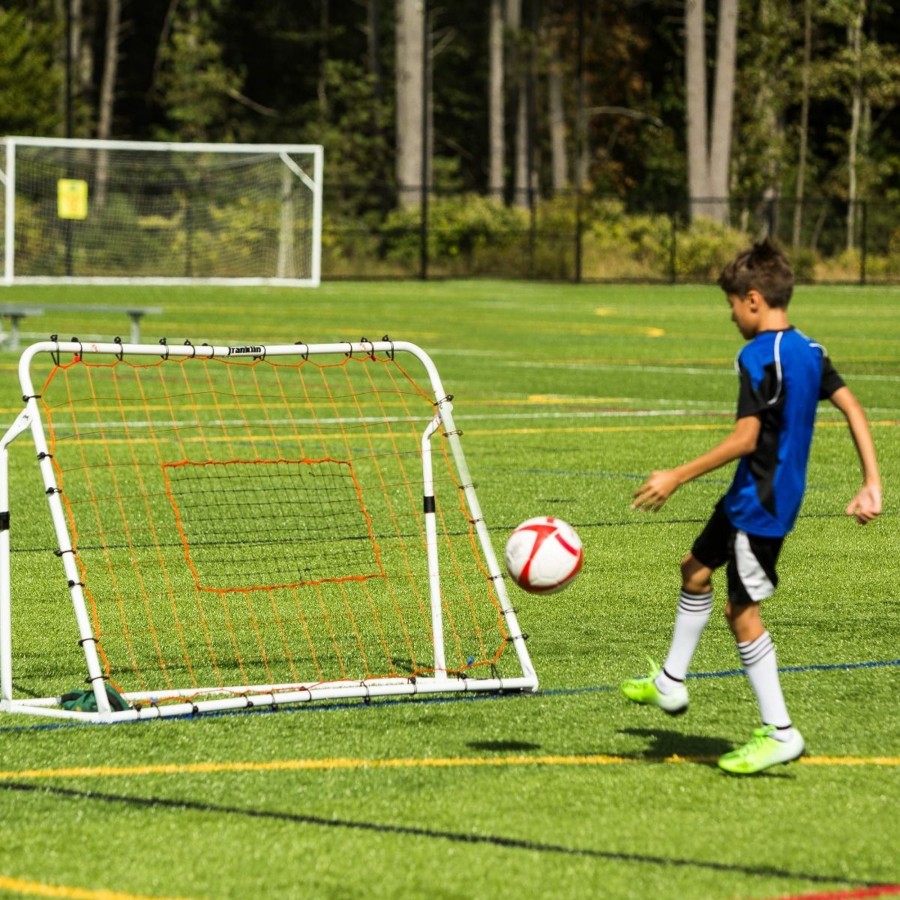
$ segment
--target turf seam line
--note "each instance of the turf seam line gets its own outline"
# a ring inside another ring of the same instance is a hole
[[[315,826],[442,840],[461,844],[488,845],[506,849],[600,859],[606,861],[681,868],[696,868],[712,871],[809,882],[813,884],[853,885],[866,888],[892,887],[889,883],[816,873],[794,872],[772,866],[753,867],[710,860],[697,860],[574,847],[500,835],[466,833],[404,825],[335,818],[273,810],[240,808],[190,800],[120,795],[55,787],[16,783],[0,784],[3,789],[30,793],[39,792],[66,799],[87,800],[146,808],[219,815],[229,815]]]

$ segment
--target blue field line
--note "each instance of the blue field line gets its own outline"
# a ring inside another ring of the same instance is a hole
[[[779,667],[779,673],[786,674],[803,673],[817,671],[836,671],[890,667],[900,666],[900,658],[895,660],[875,661],[852,663],[815,664]],[[687,678],[709,678],[728,677],[745,674],[743,669],[735,669],[715,672],[707,672],[688,674]]]
[[[198,721],[225,716],[341,711],[382,708],[413,703],[433,704],[485,701],[495,701],[522,696],[518,691],[513,694],[476,693],[436,696],[384,698],[373,702],[359,700],[324,703],[315,702],[278,708],[264,707],[250,711],[225,711],[150,720],[157,723],[185,721]],[[814,664],[778,667],[781,674],[799,674],[820,671],[844,671],[900,667],[900,659],[848,663]],[[43,731],[75,728],[96,727],[89,723],[66,721],[55,721],[4,727],[0,727],[0,734]],[[585,694],[596,694],[617,691],[617,685],[586,685],[581,687],[541,689],[537,695],[543,697],[558,697]],[[688,673],[689,679],[724,678],[744,675],[743,668],[708,672]],[[142,725],[148,722],[129,722],[124,725]]]

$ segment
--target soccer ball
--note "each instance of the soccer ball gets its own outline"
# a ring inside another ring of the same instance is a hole
[[[558,518],[548,516],[528,519],[517,527],[509,537],[505,550],[505,561],[509,573],[519,586],[530,593],[542,594],[555,593],[570,584],[581,570],[583,563],[583,545],[578,535],[572,527]]]

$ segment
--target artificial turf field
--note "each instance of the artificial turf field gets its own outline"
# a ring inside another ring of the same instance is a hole
[[[714,762],[757,727],[756,706],[721,614],[712,618],[692,667],[690,712],[679,719],[627,704],[616,685],[666,654],[677,597],[678,563],[730,477],[724,469],[683,488],[654,516],[630,510],[630,495],[646,472],[682,461],[711,446],[731,428],[737,388],[732,362],[742,342],[717,287],[575,286],[497,282],[328,284],[316,290],[177,288],[9,288],[4,300],[163,306],[164,314],[143,320],[144,341],[276,344],[390,337],[416,342],[431,354],[454,401],[454,414],[497,552],[518,521],[550,513],[572,522],[585,542],[586,568],[570,589],[548,598],[512,593],[542,689],[537,695],[308,704],[284,710],[114,726],[75,725],[22,716],[0,715],[0,894],[81,898],[169,897],[686,898],[843,898],[900,895],[900,775],[898,527],[894,488],[900,477],[900,288],[802,287],[791,305],[792,322],[822,343],[869,413],[886,487],[882,519],[862,529],[842,514],[860,479],[851,440],[837,413],[822,405],[802,515],[782,554],[780,591],[764,605],[764,618],[775,640],[789,708],[808,745],[803,760],[750,778],[727,777]],[[44,575],[14,579],[28,548],[16,543],[16,520],[48,515],[44,504],[18,508],[18,479],[37,477],[25,439],[13,447],[12,525],[13,608],[39,607]],[[123,333],[124,316],[72,315],[27,319],[26,328],[86,338]],[[8,425],[21,409],[14,353],[0,353],[0,407]],[[35,649],[16,644],[15,686],[26,693]]]

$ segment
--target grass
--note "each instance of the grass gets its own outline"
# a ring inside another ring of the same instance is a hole
[[[888,896],[900,892],[897,860],[900,742],[897,712],[900,612],[896,573],[898,522],[891,486],[900,480],[900,292],[894,288],[800,288],[791,307],[795,324],[821,341],[870,414],[887,490],[885,514],[862,529],[842,515],[859,479],[847,429],[826,405],[821,410],[803,513],[781,559],[782,585],[763,613],[777,644],[787,702],[809,745],[805,760],[752,778],[729,778],[714,767],[717,756],[746,739],[757,724],[756,707],[722,617],[713,618],[694,661],[689,715],[676,720],[625,703],[615,685],[666,652],[677,593],[677,564],[729,480],[725,470],[682,488],[656,516],[630,511],[628,498],[644,473],[697,454],[728,432],[736,399],[732,361],[741,343],[717,288],[454,283],[328,284],[317,290],[10,288],[4,299],[161,305],[165,312],[143,322],[144,339],[218,343],[320,341],[390,337],[414,341],[431,353],[454,400],[454,412],[494,544],[499,552],[510,528],[529,516],[553,513],[575,524],[586,546],[586,570],[568,590],[549,598],[513,595],[542,688],[539,695],[310,704],[286,710],[110,727],[75,726],[10,715],[0,716],[0,893],[20,896],[131,897],[729,898]],[[47,516],[31,451],[22,438],[13,445],[13,601],[23,628],[14,646],[14,665],[47,678],[70,621],[48,615],[60,575],[28,563],[21,534]],[[25,324],[84,339],[115,334],[124,317],[74,314]],[[21,408],[13,354],[0,354],[0,407],[10,423]]]

